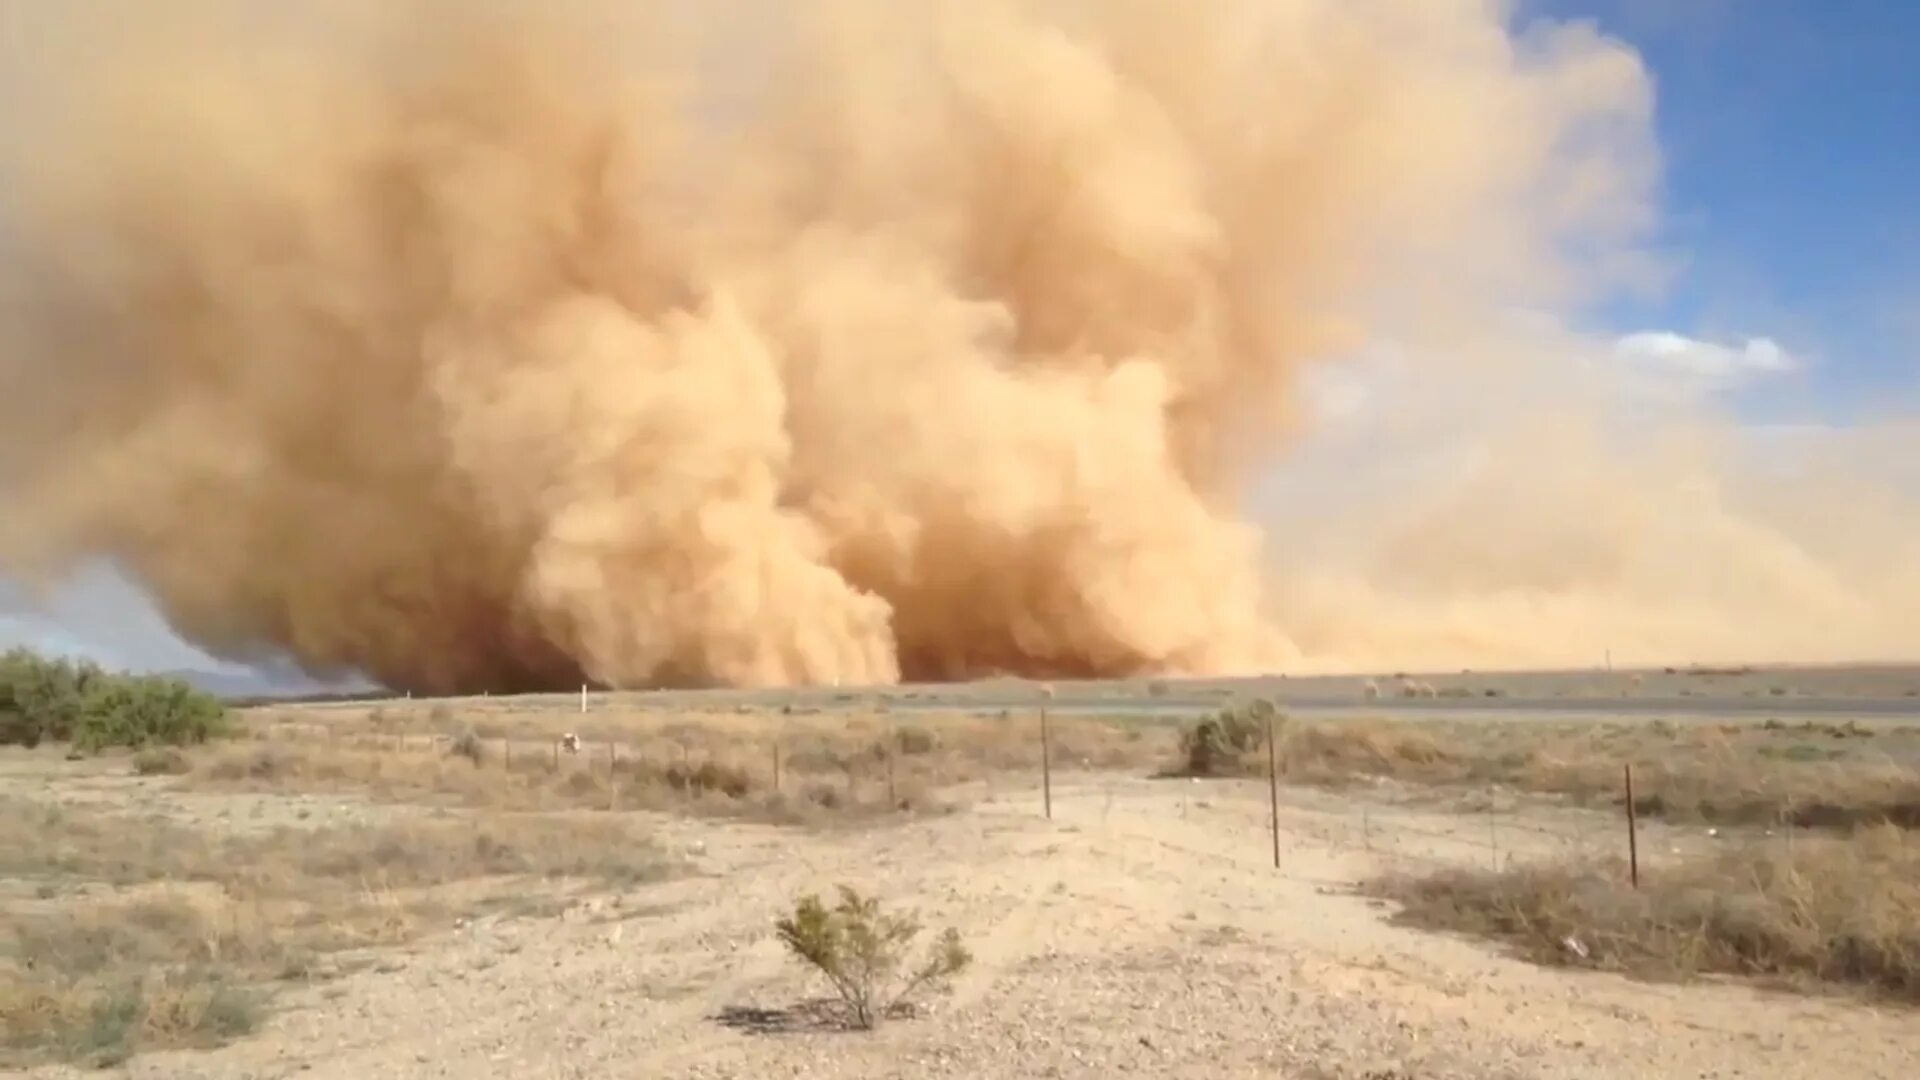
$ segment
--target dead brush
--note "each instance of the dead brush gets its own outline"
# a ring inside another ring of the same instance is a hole
[[[488,756],[485,742],[477,732],[469,727],[454,738],[447,751],[449,756],[464,758],[476,767],[485,764]]]
[[[151,747],[138,751],[133,757],[132,762],[135,774],[143,776],[181,775],[191,771],[191,760],[179,749],[171,747]]]
[[[1664,978],[1718,973],[1865,989],[1920,1005],[1920,850],[1892,826],[1880,826],[1843,838],[1804,837],[1791,845],[1777,839],[1759,842],[1644,874],[1639,891],[1628,886],[1623,867],[1606,864],[1554,864],[1516,867],[1503,871],[1452,869],[1423,876],[1384,878],[1371,883],[1370,891],[1401,902],[1400,920],[1425,928],[1465,932],[1504,940],[1532,959]]]
[[[219,886],[159,884],[122,898],[75,902],[37,911],[16,913],[5,955],[32,972],[57,972],[65,978],[93,985],[130,971],[183,968],[207,971],[280,972],[304,966],[315,935],[286,932],[277,922],[294,918],[307,907],[299,901],[253,895],[238,898]]]
[[[1244,705],[1224,709],[1212,716],[1203,718],[1182,732],[1180,742],[1182,766],[1171,775],[1195,777],[1247,775],[1264,767],[1253,760],[1257,752],[1265,748],[1270,726],[1283,721],[1273,703],[1261,700]]]
[[[152,969],[103,983],[75,982],[54,985],[0,972],[0,1062],[38,1047],[51,1047],[58,1057],[100,1068],[119,1065],[140,1049],[152,1047],[211,1048],[254,1031],[263,1015],[268,996],[256,988],[234,984],[216,969]]]
[[[660,780],[677,791],[695,794],[717,793],[736,800],[746,798],[758,785],[745,769],[707,759],[696,765],[670,764],[657,773]]]
[[[1644,816],[1721,825],[1791,825],[1840,830],[1886,822],[1909,830],[1920,827],[1920,733],[1893,728],[1862,741],[1821,742],[1817,754],[1802,753],[1804,731],[1755,724],[1679,725],[1665,723],[1590,725],[1540,722],[1468,724],[1361,719],[1288,724],[1277,749],[1281,776],[1289,782],[1334,788],[1381,780],[1442,790],[1465,791],[1495,787],[1556,797],[1586,806],[1617,806],[1622,802],[1621,765],[1632,761],[1636,777],[1636,811]],[[1187,732],[1178,775],[1252,775],[1265,772],[1257,742],[1241,749],[1210,718]]]
[[[1465,776],[1459,757],[1424,730],[1372,720],[1336,725],[1305,725],[1292,730],[1280,749],[1280,765],[1288,779],[1309,783],[1339,785],[1359,778],[1416,776],[1426,782],[1457,781]]]
[[[631,821],[608,817],[568,818],[488,813],[372,826],[228,833],[198,831],[165,822],[46,809],[0,800],[0,873],[29,882],[74,887],[74,896],[6,902],[0,913],[0,1067],[57,1059],[110,1062],[138,1049],[203,1046],[231,1036],[276,980],[312,977],[330,953],[404,942],[457,916],[524,899],[529,881],[552,880],[562,889],[625,888],[664,876],[671,867]]]
[[[462,712],[468,731],[438,747],[390,727],[379,735],[316,740],[288,738],[249,746],[221,746],[192,754],[182,786],[284,793],[360,794],[383,800],[519,811],[679,811],[805,825],[871,821],[886,814],[949,810],[952,797],[934,793],[1038,764],[1037,727],[976,717],[931,715],[903,725],[875,717],[749,715],[602,717],[583,729],[580,754],[553,753],[553,731],[579,720],[577,713]],[[1168,729],[1069,716],[1053,723],[1055,759],[1100,768],[1136,768],[1157,758],[1175,735]],[[296,710],[279,711],[289,730],[299,727]],[[774,789],[776,751],[781,784]]]

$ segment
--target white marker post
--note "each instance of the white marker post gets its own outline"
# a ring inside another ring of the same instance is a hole
[[[1047,705],[1054,698],[1055,692],[1053,684],[1041,684],[1040,691],[1042,701],[1040,709],[1040,731],[1042,746],[1043,784],[1043,803],[1045,816],[1049,822],[1052,818],[1051,809],[1051,769],[1050,736]]]
[[[580,699],[580,712],[585,715],[588,710],[588,689],[586,683],[581,686]]]

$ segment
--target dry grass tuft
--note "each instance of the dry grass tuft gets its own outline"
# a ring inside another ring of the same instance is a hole
[[[133,767],[136,773],[143,776],[168,775],[181,775],[191,771],[191,763],[186,754],[174,747],[152,747],[137,752],[132,759]]]
[[[1559,797],[1590,806],[1623,803],[1622,765],[1635,765],[1637,809],[1641,814],[1675,821],[1841,829],[1880,824],[1920,830],[1920,730],[1902,727],[1878,731],[1858,725],[1776,725],[1570,724],[1539,721],[1499,723],[1402,722],[1368,719],[1286,724],[1279,746],[1279,766],[1288,782],[1333,787],[1383,780],[1440,789],[1503,788]],[[1256,744],[1240,749],[1216,773],[1228,775],[1264,774],[1266,757]]]
[[[0,801],[0,877],[20,879],[26,888],[0,896],[0,1009],[6,1009],[0,1065],[57,1058],[106,1062],[144,1048],[205,1045],[244,1030],[277,980],[323,977],[338,969],[342,952],[398,944],[446,925],[457,916],[651,878],[664,864],[620,810],[668,810],[817,824],[867,821],[902,812],[943,810],[929,792],[1013,771],[1039,771],[1038,717],[918,717],[906,724],[880,714],[803,715],[750,712],[666,715],[603,713],[590,717],[507,704],[385,702],[370,706],[276,707],[249,712],[248,741],[133,757],[132,770],[183,787],[269,795],[328,792],[368,797],[394,808],[381,827],[266,829],[224,824],[213,830]],[[1174,732],[1069,718],[1053,723],[1055,768],[1141,766],[1163,754]],[[576,730],[584,742],[577,755],[555,750],[554,735]]]
[[[523,901],[531,880],[623,887],[663,875],[667,864],[641,834],[621,820],[485,815],[367,827],[218,834],[133,818],[74,813],[0,801],[0,874],[40,886],[39,900],[17,900],[0,909],[0,1064],[54,1057],[107,1062],[145,1048],[203,1046],[246,1031],[273,981],[315,977],[329,953],[400,943],[441,927],[457,916]]]
[[[442,731],[432,712],[392,704],[342,718],[324,710],[329,726],[317,737],[295,709],[252,718],[261,740],[198,752],[186,784],[232,790],[351,792],[382,800],[510,810],[661,810],[814,825],[871,820],[904,812],[945,812],[952,807],[931,793],[995,776],[1039,768],[1038,717],[927,716],[903,724],[880,715],[800,716],[749,713],[578,717],[474,707],[462,712],[457,733]],[[1067,717],[1052,724],[1055,767],[1142,767],[1156,761],[1177,736],[1170,730]],[[562,721],[584,740],[580,754],[555,753],[552,738]]]
[[[1458,756],[1430,732],[1411,727],[1375,722],[1369,723],[1303,725],[1293,729],[1280,749],[1282,767],[1289,778],[1301,782],[1336,785],[1358,777],[1424,777],[1428,782],[1460,768]]]
[[[1182,766],[1170,775],[1200,777],[1244,774],[1255,769],[1256,752],[1265,750],[1271,730],[1282,724],[1280,714],[1270,702],[1257,701],[1247,705],[1227,708],[1212,716],[1202,718],[1182,733],[1180,742]]]
[[[155,970],[114,983],[51,985],[0,976],[0,1053],[30,1054],[52,1049],[62,1058],[104,1068],[119,1064],[144,1047],[210,1048],[254,1031],[262,1016],[265,998],[258,990],[229,983],[219,975],[203,970]]]
[[[1422,927],[1466,932],[1508,940],[1533,960],[1662,977],[1720,973],[1862,988],[1920,1005],[1920,847],[1889,825],[1844,838],[1807,838],[1795,842],[1769,841],[1646,874],[1637,892],[1627,884],[1624,867],[1586,864],[1515,867],[1502,872],[1454,869],[1420,877],[1396,877],[1373,882],[1373,891],[1402,902],[1402,920]]]

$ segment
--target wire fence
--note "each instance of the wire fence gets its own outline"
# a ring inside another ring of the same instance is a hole
[[[913,807],[910,796],[922,793],[929,783],[918,767],[912,735],[897,729],[862,743],[836,743],[822,738],[747,740],[747,745],[715,745],[695,727],[676,733],[671,725],[652,732],[623,732],[617,737],[564,732],[551,736],[441,731],[357,729],[341,723],[295,721],[283,716],[250,730],[251,738],[269,745],[298,745],[363,755],[431,755],[468,758],[476,769],[551,776],[563,784],[572,777],[593,777],[614,786],[641,778],[663,780],[671,786],[690,789],[753,790],[797,797],[830,807],[847,805]]]
[[[1275,754],[1265,755],[1266,813],[1234,830],[1246,847],[1232,856],[1238,863],[1264,852],[1277,870],[1284,870],[1284,848],[1312,839],[1331,850],[1361,853],[1385,867],[1509,869],[1517,863],[1552,860],[1620,864],[1625,881],[1637,887],[1642,872],[1643,840],[1634,809],[1631,766],[1623,766],[1615,814],[1553,806],[1497,788],[1444,790],[1443,798],[1389,800],[1367,791],[1350,792],[1328,806],[1329,796],[1315,789],[1290,786]],[[694,785],[701,774],[719,767],[750,775],[752,787],[851,803],[902,806],[902,788],[920,781],[902,761],[898,737],[881,738],[865,753],[842,753],[828,762],[775,738],[749,752],[727,749],[723,764],[713,749],[664,733],[595,738],[567,732],[548,738],[521,735],[351,729],[339,723],[302,722],[282,717],[256,736],[270,740],[292,740],[369,753],[411,752],[468,755],[478,767],[496,766],[514,772],[603,773],[610,782],[648,769],[670,773],[673,782]],[[1059,753],[1043,708],[1031,726],[1031,778],[1021,769],[996,769],[989,789],[1004,797],[1027,791],[1038,797],[1038,812],[1051,820],[1059,810],[1080,818],[1088,784],[1069,779],[1071,790],[1059,790]],[[1102,821],[1111,816],[1114,796],[1110,785],[1103,799]],[[1185,817],[1194,799],[1188,793],[1180,803]],[[1145,837],[1149,842],[1167,844],[1165,837]]]

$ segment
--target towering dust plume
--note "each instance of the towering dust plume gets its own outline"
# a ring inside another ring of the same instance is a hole
[[[706,682],[753,685],[1024,673],[1238,672],[1309,661],[1275,609],[1260,534],[1235,508],[1250,471],[1296,431],[1301,367],[1364,343],[1378,320],[1458,329],[1501,303],[1557,304],[1625,264],[1653,171],[1647,83],[1633,54],[1577,26],[1511,31],[1495,0],[971,0],[560,4],[311,2],[27,5],[7,4],[11,101],[23,103],[6,154],[0,567],[43,578],[101,556],[129,568],[187,638],[227,657],[284,651],[315,671],[361,670],[395,687],[433,691]]]

